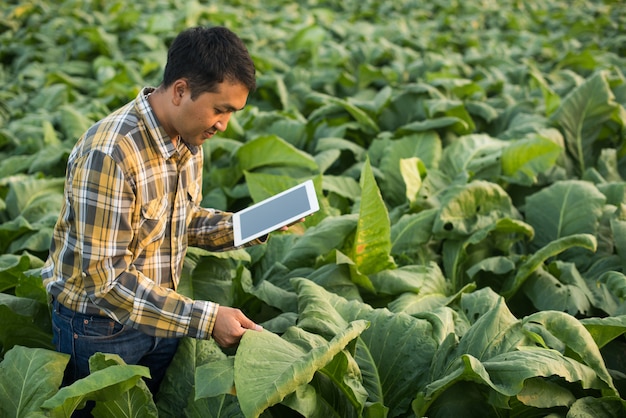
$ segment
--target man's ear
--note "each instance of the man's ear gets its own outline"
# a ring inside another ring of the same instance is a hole
[[[179,105],[181,102],[185,94],[188,94],[188,82],[184,79],[180,79],[175,81],[172,85],[172,89],[171,93],[172,101],[174,105]]]

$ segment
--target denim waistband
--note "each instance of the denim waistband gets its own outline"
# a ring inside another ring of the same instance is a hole
[[[78,315],[96,318],[110,319],[110,316],[105,315],[99,309],[97,313],[91,312],[81,312],[75,311],[67,307],[58,301],[58,300],[55,296],[51,295],[50,298],[50,303],[53,310],[58,313],[62,315],[69,316],[73,316]]]

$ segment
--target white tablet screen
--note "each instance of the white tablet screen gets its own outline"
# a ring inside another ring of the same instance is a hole
[[[298,220],[318,210],[319,207],[312,181],[310,180],[297,186],[269,198],[245,209],[233,215],[235,238],[235,246],[238,246]]]

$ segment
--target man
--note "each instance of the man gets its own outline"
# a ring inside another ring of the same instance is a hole
[[[49,257],[42,272],[45,286],[52,299],[54,341],[58,350],[71,355],[66,374],[65,385],[89,374],[88,358],[96,352],[118,353],[128,364],[141,364],[150,368],[151,379],[146,383],[155,394],[182,336],[203,339],[213,338],[223,347],[236,345],[245,331],[262,329],[238,310],[202,300],[192,300],[175,292],[188,245],[214,250],[228,250],[234,245],[229,212],[200,208],[203,156],[201,145],[219,131],[225,130],[232,114],[245,106],[249,92],[255,90],[255,67],[244,44],[234,33],[223,27],[205,28],[198,27],[187,30],[178,35],[170,47],[162,84],[157,88],[144,88],[133,101],[95,124],[79,139],[68,160],[64,205],[54,231]]]

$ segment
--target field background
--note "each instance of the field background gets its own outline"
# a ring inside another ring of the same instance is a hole
[[[623,416],[626,391],[626,237],[626,5],[621,1],[302,0],[298,1],[35,1],[6,1],[0,9],[0,349],[0,416],[68,416],[84,399],[99,399],[98,416],[421,416],[440,417]],[[72,146],[90,124],[134,98],[143,85],[158,85],[169,43],[180,30],[195,25],[225,25],[243,37],[257,66],[258,88],[224,134],[205,144],[204,205],[234,211],[306,179],[314,179],[323,210],[287,233],[276,233],[265,247],[220,254],[190,249],[179,292],[239,307],[268,330],[245,338],[236,352],[217,348],[212,342],[185,340],[160,396],[153,402],[138,379],[144,372],[103,355],[94,360],[93,378],[67,390],[58,388],[67,359],[52,350],[49,314],[39,272],[47,256],[52,230],[61,206],[65,165]]]

